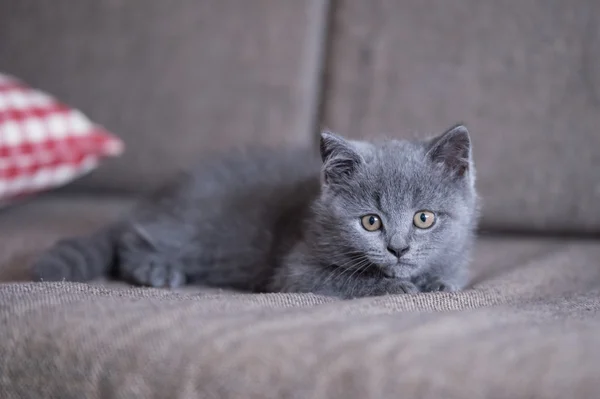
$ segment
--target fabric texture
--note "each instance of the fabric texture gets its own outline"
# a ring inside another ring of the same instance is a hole
[[[598,271],[588,273],[559,288],[560,294],[552,293],[552,300],[529,290],[537,284],[522,284],[522,292],[497,291],[493,284],[481,285],[477,290],[454,294],[424,294],[361,299],[345,302],[309,295],[233,295],[226,293],[184,294],[148,289],[111,289],[78,284],[17,284],[0,286],[0,391],[2,397],[95,398],[282,398],[330,397],[363,399],[389,397],[418,398],[594,398],[600,388],[597,377],[600,355],[597,339],[600,333]],[[543,262],[544,267],[560,270],[574,261],[560,259],[556,262]],[[600,256],[598,249],[587,248],[589,256]],[[595,280],[594,290],[584,278]],[[556,288],[546,281],[545,289]]]
[[[120,155],[123,150],[123,143],[119,139],[92,122],[79,111],[67,106],[44,92],[30,88],[24,83],[11,76],[0,73],[0,204],[14,201],[17,198],[63,185],[94,169],[103,157]]]
[[[0,397],[5,398],[282,398],[334,397],[363,399],[389,397],[418,398],[591,398],[600,391],[597,371],[600,366],[600,264],[600,242],[592,240],[543,239],[484,236],[478,240],[474,256],[471,286],[465,292],[390,296],[346,301],[305,294],[248,294],[191,287],[175,291],[129,287],[125,284],[103,281],[86,284],[64,283],[5,283],[0,287]],[[85,233],[117,217],[131,206],[130,199],[49,196],[0,212],[0,281],[27,280],[26,268],[33,256],[51,243],[68,235]]]

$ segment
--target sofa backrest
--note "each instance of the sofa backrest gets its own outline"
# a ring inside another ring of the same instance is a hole
[[[324,120],[327,125],[355,136],[362,136],[376,132],[410,134],[412,130],[438,132],[459,121],[465,121],[472,134],[479,189],[483,198],[483,224],[494,229],[585,232],[600,231],[600,1],[550,2],[539,0],[481,2],[476,0],[453,2],[441,0],[416,0],[397,2],[372,2],[366,1],[341,1],[333,20]]]
[[[314,49],[320,45],[319,31],[323,29],[321,0],[295,2],[227,0],[98,0],[53,0],[47,3],[34,0],[9,0],[0,2],[0,69],[19,77],[79,108],[93,119],[124,139],[127,151],[122,158],[108,161],[96,173],[78,182],[75,188],[135,191],[151,189],[208,153],[235,145],[254,144],[307,144],[311,141],[312,109],[317,69]]]
[[[472,132],[479,187],[483,200],[483,226],[499,230],[584,232],[600,232],[600,1],[552,2],[537,0],[495,2],[426,0],[384,1],[363,0],[282,2],[273,0],[182,0],[169,3],[161,0],[52,0],[52,4],[31,0],[6,0],[0,3],[0,70],[11,73],[77,107],[124,139],[128,149],[122,158],[109,161],[95,173],[74,184],[76,190],[147,191],[209,152],[247,144],[280,145],[316,145],[320,125],[357,138],[381,133],[401,137],[439,132],[457,121],[464,121]]]

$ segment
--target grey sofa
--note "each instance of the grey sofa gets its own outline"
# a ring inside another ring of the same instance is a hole
[[[489,2],[349,0],[336,1],[140,0],[67,1],[6,0],[0,3],[0,68],[75,105],[124,139],[128,149],[123,157],[105,162],[99,170],[73,184],[0,211],[0,398],[591,398],[600,395],[600,53],[600,2],[590,0],[554,4],[537,0]],[[37,254],[62,237],[87,232],[121,215],[135,199],[207,153],[249,143],[268,145],[316,145],[318,128],[326,127],[357,138],[381,133],[401,137],[440,131],[460,119],[467,123],[472,133],[479,188],[484,202],[481,234],[473,257],[471,285],[464,292],[390,296],[346,301],[311,295],[249,294],[189,287],[177,291],[137,288],[102,280],[89,284],[28,282],[28,265]]]

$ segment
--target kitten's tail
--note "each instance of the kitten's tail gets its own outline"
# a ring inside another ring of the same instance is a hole
[[[106,227],[96,232],[86,236],[65,239],[58,242],[39,257],[33,264],[32,271],[34,281],[70,281],[81,282],[90,280],[104,275],[108,275],[115,264],[117,252],[117,237],[121,228],[121,224],[114,224]]]

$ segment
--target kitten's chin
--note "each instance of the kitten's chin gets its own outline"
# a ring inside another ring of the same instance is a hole
[[[391,265],[378,265],[379,269],[385,277],[392,278],[410,278],[413,274],[416,267],[415,265],[407,263],[402,263],[398,262]]]
[[[395,278],[397,277],[396,272],[393,268],[378,266],[380,267],[378,267],[380,271],[384,276],[384,277],[391,278]]]

